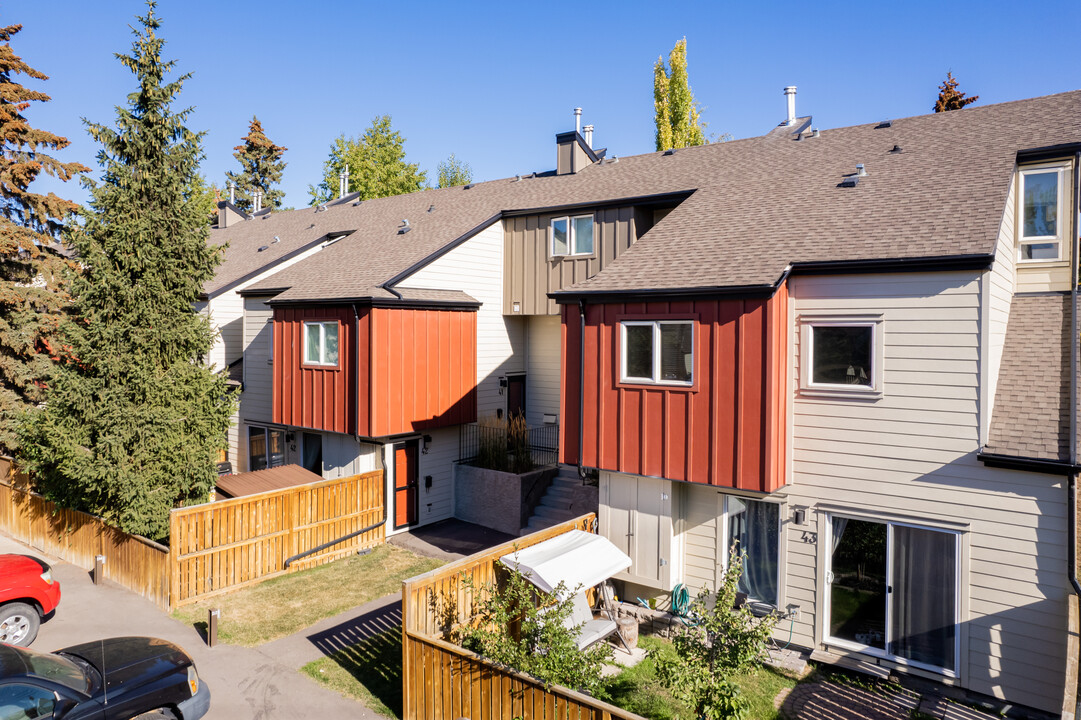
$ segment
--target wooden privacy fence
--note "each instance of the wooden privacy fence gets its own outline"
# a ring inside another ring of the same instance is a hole
[[[473,720],[502,720],[506,718],[521,718],[525,720],[643,720],[639,716],[564,687],[553,685],[546,689],[536,678],[496,665],[445,639],[453,627],[470,621],[477,598],[463,584],[463,578],[472,577],[476,587],[495,582],[499,557],[575,529],[592,531],[597,516],[591,513],[477,554],[405,581],[402,594],[403,640],[403,720],[453,720],[464,717]]]
[[[88,570],[94,567],[96,555],[105,555],[104,577],[146,597],[166,610],[280,575],[326,563],[384,542],[384,478],[380,471],[174,510],[170,514],[170,548],[141,537],[127,534],[86,513],[61,508],[40,496],[21,488],[26,479],[14,477],[9,460],[0,457],[0,530],[36,549]]]
[[[287,573],[329,562],[381,543],[385,540],[383,471],[377,471],[335,480],[329,480],[171,511],[170,517],[171,575],[171,603],[174,608]]]
[[[100,518],[74,510],[60,508],[38,495],[12,485],[7,471],[0,474],[0,530],[31,547],[85,569],[94,568],[96,555],[106,556],[103,576],[149,599],[164,609],[169,608],[169,549],[145,538],[128,534],[108,525]]]

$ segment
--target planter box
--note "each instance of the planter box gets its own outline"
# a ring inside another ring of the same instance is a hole
[[[455,518],[517,536],[526,523],[558,471],[556,467],[543,468],[520,474],[491,470],[458,463],[454,470]]]

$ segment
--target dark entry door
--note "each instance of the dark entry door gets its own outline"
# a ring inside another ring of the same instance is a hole
[[[508,385],[507,406],[507,412],[508,418],[518,415],[524,416],[526,409],[526,375],[507,376]]]
[[[418,440],[411,440],[395,446],[394,505],[394,525],[395,529],[415,524],[417,520],[418,454]]]

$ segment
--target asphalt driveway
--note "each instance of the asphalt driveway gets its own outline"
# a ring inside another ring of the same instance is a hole
[[[171,618],[150,602],[114,584],[93,585],[87,571],[33,550],[0,534],[0,553],[33,554],[50,563],[62,589],[61,603],[52,618],[43,623],[32,649],[47,652],[71,645],[112,636],[143,635],[161,638],[179,644],[193,657],[199,672],[211,689],[212,699],[208,720],[266,720],[306,718],[382,718],[361,704],[324,689],[297,671],[297,667],[322,653],[313,645],[311,651],[300,653],[282,652],[283,647],[245,648],[220,644],[211,650],[194,629]],[[297,634],[303,636],[312,634],[307,630]]]

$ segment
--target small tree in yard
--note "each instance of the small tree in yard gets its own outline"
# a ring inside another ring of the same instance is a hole
[[[601,666],[612,657],[608,644],[599,643],[583,651],[578,649],[575,638],[581,626],[568,628],[565,624],[571,613],[573,596],[562,582],[554,589],[553,598],[547,597],[518,572],[508,572],[504,583],[476,586],[470,576],[463,581],[465,586],[479,601],[474,623],[461,631],[461,645],[492,661],[535,677],[547,686],[554,684],[595,693],[602,685]]]
[[[772,617],[756,618],[745,605],[734,611],[743,564],[741,556],[733,550],[713,607],[708,608],[709,589],[703,589],[692,603],[689,614],[696,624],[681,628],[674,637],[675,657],[655,654],[654,658],[661,681],[678,698],[695,711],[695,717],[711,720],[739,720],[746,717],[749,707],[733,678],[736,673],[749,669],[757,663],[763,655],[775,623]]]
[[[138,87],[117,110],[116,127],[88,123],[91,136],[103,146],[97,157],[103,168],[103,182],[90,184],[89,209],[80,213],[81,224],[67,233],[85,270],[72,284],[72,316],[60,329],[71,350],[70,361],[56,366],[50,379],[45,406],[21,428],[23,459],[40,491],[59,505],[94,513],[128,532],[159,539],[167,536],[169,510],[179,504],[204,501],[216,478],[215,455],[224,445],[234,403],[223,376],[200,362],[212,348],[213,334],[207,318],[193,309],[204,283],[213,277],[222,249],[208,244],[207,207],[199,198],[200,136],[184,126],[189,110],[175,112],[170,106],[188,75],[166,83],[165,78],[175,63],[161,60],[163,41],[155,34],[160,24],[151,1],[129,54],[117,57],[136,76]]]

